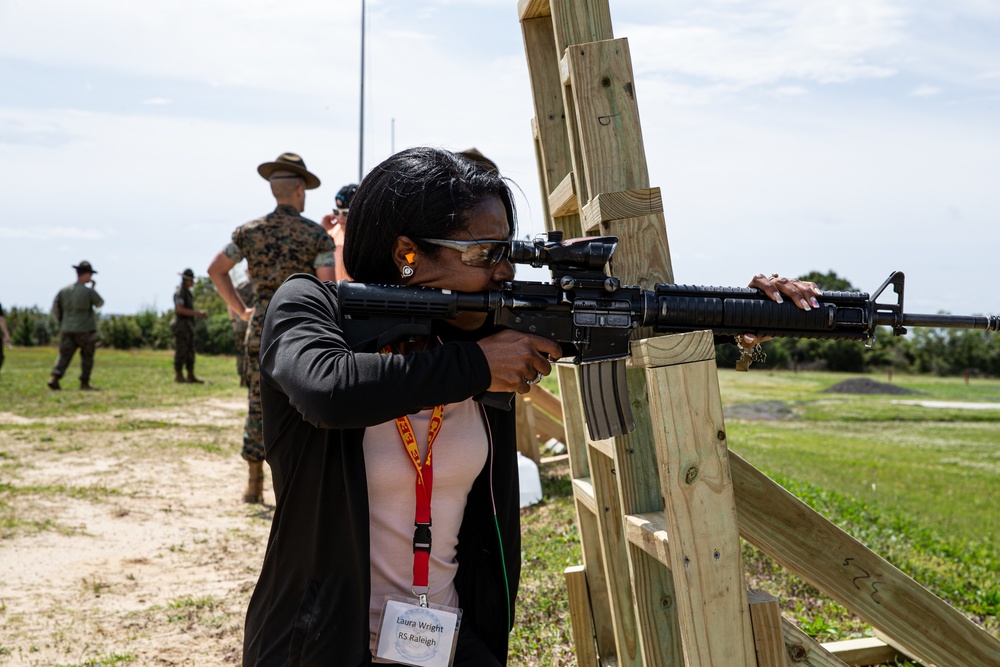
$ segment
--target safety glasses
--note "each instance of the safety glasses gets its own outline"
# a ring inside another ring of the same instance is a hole
[[[421,239],[431,244],[456,250],[461,253],[461,261],[464,265],[480,268],[490,268],[495,266],[509,255],[511,244],[510,239],[498,240],[489,239],[466,241],[458,241],[447,239]]]

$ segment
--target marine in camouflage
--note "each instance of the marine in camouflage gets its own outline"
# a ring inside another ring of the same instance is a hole
[[[249,387],[246,349],[247,323],[237,316],[232,316],[236,354],[236,368],[240,381],[240,386]],[[236,287],[237,292],[242,300],[248,305],[253,303],[253,284],[248,280],[242,280]]]
[[[193,316],[180,315],[175,311],[171,326],[174,333],[175,344],[174,367],[177,374],[181,373],[182,369],[186,369],[189,373],[193,373],[195,358],[195,320]],[[194,310],[194,299],[192,291],[183,282],[174,293],[174,304],[190,310]]]
[[[248,412],[244,429],[244,445],[241,454],[247,461],[262,461],[264,457],[259,367],[260,338],[266,309],[276,289],[291,275],[298,273],[313,273],[316,267],[331,267],[335,265],[335,244],[325,230],[318,224],[304,217],[292,206],[280,203],[273,213],[238,227],[233,233],[231,241],[223,251],[234,264],[247,259],[248,274],[253,286],[252,304],[254,312],[248,324],[245,342],[247,362],[248,396]]]

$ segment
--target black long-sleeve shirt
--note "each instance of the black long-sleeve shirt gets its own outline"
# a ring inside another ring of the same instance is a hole
[[[451,329],[441,335],[445,344],[432,350],[403,356],[352,352],[343,340],[335,285],[301,273],[288,279],[275,293],[267,311],[261,342],[261,388],[265,457],[272,471],[276,506],[261,573],[247,611],[243,665],[367,665],[370,659],[368,615],[370,588],[368,497],[363,446],[364,428],[433,405],[459,402],[486,390],[490,384],[490,367],[473,337]],[[463,610],[463,623],[469,623],[504,665],[520,569],[518,484],[513,412],[483,407],[492,437],[490,454],[469,495],[459,535],[456,585]]]

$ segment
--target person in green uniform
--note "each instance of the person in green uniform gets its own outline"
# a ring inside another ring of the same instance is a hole
[[[95,289],[96,283],[92,276],[97,273],[88,261],[81,261],[79,265],[72,266],[77,272],[77,281],[59,291],[54,300],[52,307],[52,315],[59,324],[60,339],[59,356],[47,386],[53,390],[61,390],[60,380],[65,373],[77,349],[80,350],[81,363],[80,390],[93,390],[98,389],[89,383],[93,367],[97,340],[97,316],[94,309],[102,306],[105,302]]]
[[[180,286],[174,292],[174,318],[172,324],[175,340],[175,354],[174,359],[175,381],[179,383],[204,383],[194,375],[195,353],[195,318],[206,318],[208,313],[194,309],[194,298],[191,289],[194,283],[194,274],[192,269],[188,268],[181,273],[182,278]],[[182,373],[185,368],[187,372],[187,377]]]
[[[313,273],[322,281],[335,281],[335,243],[322,226],[300,215],[305,210],[305,192],[320,186],[320,179],[308,171],[302,158],[295,153],[284,153],[275,160],[258,165],[258,174],[269,182],[277,206],[273,212],[237,227],[227,245],[216,256],[208,268],[208,274],[228,306],[248,324],[246,343],[248,374],[248,412],[245,424],[241,455],[249,464],[249,480],[243,499],[250,504],[263,502],[263,466],[264,454],[260,397],[259,355],[261,330],[266,309],[275,290],[291,275],[297,273]],[[253,284],[253,300],[249,305],[241,298],[233,284],[229,271],[244,258],[247,262],[247,272]]]
[[[11,347],[12,341],[8,328],[2,305],[0,305],[0,369],[1,371],[4,361],[4,349]]]

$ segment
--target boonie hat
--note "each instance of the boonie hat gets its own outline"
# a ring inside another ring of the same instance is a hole
[[[358,184],[349,184],[341,188],[338,192],[335,198],[336,204],[338,208],[350,208],[353,197],[358,189]]]
[[[499,174],[499,170],[495,162],[483,154],[476,147],[471,147],[457,153],[459,155],[475,162],[486,169],[488,171]]]
[[[179,275],[183,276],[185,278],[194,280],[194,274],[192,269],[188,268],[181,273],[177,275]]]
[[[74,265],[72,268],[76,269],[78,273],[98,273],[93,268],[89,261],[83,260],[78,265]]]
[[[319,178],[307,170],[303,159],[298,155],[294,153],[283,153],[277,157],[275,161],[262,163],[258,167],[257,171],[265,180],[269,180],[273,173],[277,171],[289,171],[304,179],[305,183],[305,189],[314,189],[319,187],[321,183]]]

